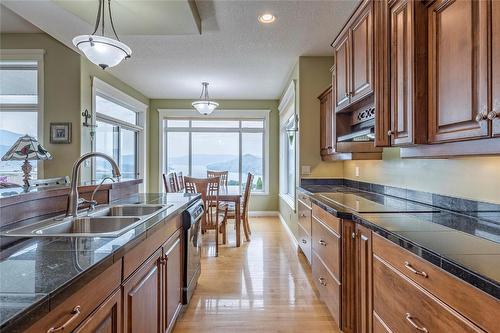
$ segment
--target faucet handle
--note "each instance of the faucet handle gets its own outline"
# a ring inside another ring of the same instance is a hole
[[[89,209],[90,211],[94,210],[96,205],[98,204],[96,200],[87,200],[83,198],[79,198],[77,204],[79,206],[87,204],[90,206]]]

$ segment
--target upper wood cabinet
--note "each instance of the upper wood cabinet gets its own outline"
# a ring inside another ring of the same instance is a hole
[[[426,60],[426,25],[424,9],[422,3],[409,0],[397,0],[389,2],[388,9],[388,29],[390,57],[388,57],[390,74],[390,96],[389,100],[390,128],[387,133],[390,138],[390,143],[395,146],[400,145],[427,143],[427,95],[426,91],[427,85]]]
[[[318,98],[320,102],[320,153],[322,157],[329,155],[335,152],[335,146],[336,136],[334,131],[335,129],[335,125],[334,120],[335,120],[332,101],[332,87],[330,87],[321,94]]]
[[[491,17],[495,19],[491,19],[492,29],[492,48],[491,64],[492,66],[492,91],[492,104],[491,111],[488,115],[489,120],[492,120],[492,132],[493,136],[500,136],[500,1],[492,1],[491,6],[492,13]]]
[[[365,1],[355,13],[337,39],[333,42],[334,54],[334,63],[336,74],[334,77],[335,95],[335,111],[339,111],[345,108],[369,95],[373,92],[373,26],[372,1]]]
[[[433,143],[455,141],[488,137],[491,123],[487,118],[488,112],[488,13],[489,1],[483,1],[465,0],[461,1],[445,0],[436,0],[428,9],[428,29],[429,47],[428,51],[429,81],[429,142]]]
[[[363,7],[353,23],[350,32],[351,45],[350,52],[351,61],[350,74],[350,92],[351,104],[372,93],[373,89],[373,21],[371,1]]]

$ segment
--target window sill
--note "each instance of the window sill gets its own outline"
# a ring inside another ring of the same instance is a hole
[[[261,192],[251,191],[251,195],[254,196],[268,196],[269,194],[269,192]]]
[[[282,194],[280,194],[280,198],[294,211],[295,211],[295,199],[292,197],[288,195]]]

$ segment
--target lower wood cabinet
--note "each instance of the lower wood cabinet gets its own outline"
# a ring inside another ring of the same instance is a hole
[[[301,251],[305,256],[309,263],[311,263],[311,249],[312,251],[311,243],[312,213],[310,199],[303,194],[299,194],[298,207],[298,244]]]
[[[163,332],[170,332],[175,324],[175,320],[181,308],[182,302],[181,296],[182,280],[182,270],[178,268],[181,267],[182,255],[181,237],[173,237],[174,239],[166,243],[163,247],[163,257],[161,261],[163,265],[162,271],[163,281]]]
[[[122,310],[122,299],[121,290],[119,289],[112,295],[91,314],[73,333],[122,333],[122,316],[121,318]]]
[[[155,332],[160,333],[162,330],[162,318],[161,314],[162,306],[162,286],[161,265],[162,250],[158,249],[123,285],[123,320],[124,332],[131,333]]]
[[[409,333],[413,333],[417,331],[426,332],[484,332],[452,309],[424,290],[379,257],[374,254],[373,261],[373,290],[374,310],[387,325],[392,330],[396,332]]]
[[[340,327],[341,323],[341,311],[340,307],[341,301],[341,287],[340,283],[330,272],[324,264],[319,256],[313,251],[312,254],[312,276],[319,291],[321,300],[325,303],[334,319]]]
[[[372,332],[372,241],[371,230],[356,223],[355,243],[356,249],[355,267],[356,266],[355,292],[356,296],[356,333],[367,333]]]

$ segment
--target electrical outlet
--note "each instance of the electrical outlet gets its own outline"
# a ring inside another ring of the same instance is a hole
[[[310,175],[311,173],[311,167],[308,165],[303,165],[301,169],[301,174],[304,175]]]
[[[358,177],[360,176],[360,170],[359,166],[356,166],[355,169],[355,176]]]

